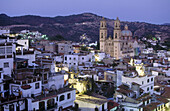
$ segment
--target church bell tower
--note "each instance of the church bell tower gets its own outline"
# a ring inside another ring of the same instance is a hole
[[[107,38],[107,26],[106,21],[103,17],[102,20],[100,22],[100,33],[99,31],[100,39],[99,37],[100,45],[100,51],[103,52],[105,51],[105,42]]]
[[[118,17],[117,18],[114,22],[114,29],[113,34],[114,32],[113,36],[114,34],[113,40],[114,38],[114,56],[116,59],[120,59],[121,57],[121,53],[120,55],[121,51],[120,53],[121,47],[121,40],[120,42],[121,38],[121,34],[120,21]]]

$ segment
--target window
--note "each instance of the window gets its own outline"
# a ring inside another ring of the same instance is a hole
[[[101,33],[101,38],[103,38],[103,33]]]
[[[14,105],[12,104],[13,105],[9,105],[9,111],[14,111]]]
[[[65,57],[65,60],[67,60],[67,57]]]
[[[27,44],[26,41],[25,44]]]
[[[149,91],[149,87],[148,86],[147,91]]]
[[[76,63],[73,64],[76,65]]]
[[[0,54],[5,54],[5,48],[0,48]]]
[[[71,63],[68,64],[71,65]]]
[[[68,59],[71,60],[71,57]]]
[[[38,89],[39,87],[39,83],[35,83],[35,89]]]
[[[73,59],[76,60],[76,58]]]
[[[44,74],[44,80],[47,80],[47,74]]]
[[[70,99],[71,98],[71,94],[69,92],[67,95],[67,99]]]
[[[153,86],[151,86],[151,89],[153,89]]]
[[[63,50],[63,48],[60,49]]]
[[[61,95],[59,100],[60,102],[64,100],[64,95]]]
[[[84,60],[84,57],[82,57],[82,60]]]
[[[132,109],[130,109],[130,111],[135,111]]]
[[[153,78],[151,78],[151,81],[153,81]]]
[[[144,84],[144,81],[142,81],[142,84]]]
[[[9,62],[5,62],[4,64],[4,68],[10,67],[9,66]]]
[[[149,84],[149,79],[147,81]]]
[[[7,53],[12,53],[12,47],[7,47],[6,50]]]
[[[147,100],[147,104],[149,104],[149,100]]]
[[[56,101],[58,101],[58,95],[56,98]]]
[[[115,33],[115,38],[117,38],[117,33]]]

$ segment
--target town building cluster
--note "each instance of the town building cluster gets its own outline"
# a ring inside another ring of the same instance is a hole
[[[160,50],[155,51],[153,48],[146,48],[143,42],[134,38],[132,33],[126,24],[123,31],[121,32],[120,21],[117,17],[114,24],[113,39],[111,36],[107,37],[107,24],[105,19],[103,18],[100,23],[99,39],[100,41],[100,50],[96,50],[92,45],[77,43],[70,41],[53,41],[47,40],[46,36],[42,36],[38,31],[32,32],[27,30],[21,31],[19,35],[10,36],[10,31],[3,29],[0,34],[0,107],[0,111],[81,111],[155,111],[170,111],[170,51]]]

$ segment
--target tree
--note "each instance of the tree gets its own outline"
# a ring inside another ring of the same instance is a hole
[[[54,40],[58,41],[67,40],[61,35],[55,35],[57,36],[50,37],[49,40]]]
[[[84,51],[88,51],[88,48],[84,46],[81,46],[81,50]]]

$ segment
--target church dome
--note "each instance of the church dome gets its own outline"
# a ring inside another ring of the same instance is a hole
[[[129,29],[128,31],[128,26],[126,24],[125,27],[123,31],[121,31],[121,35],[124,36],[132,36],[132,33]]]

